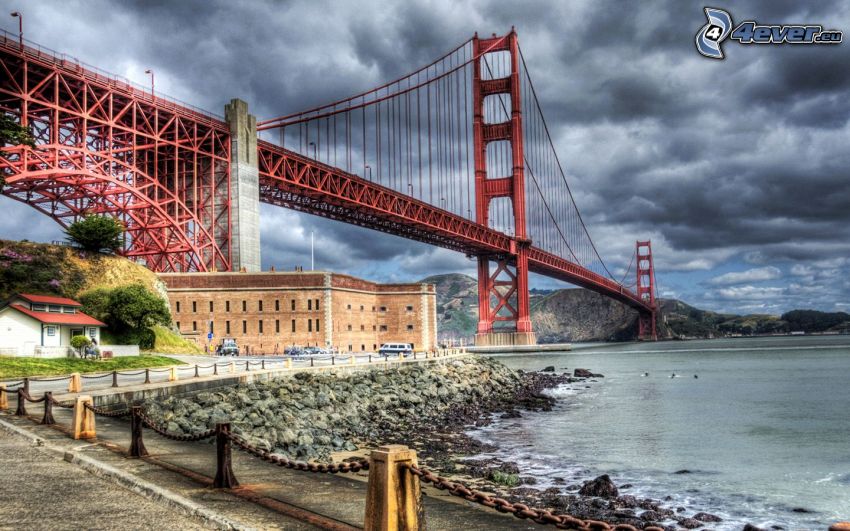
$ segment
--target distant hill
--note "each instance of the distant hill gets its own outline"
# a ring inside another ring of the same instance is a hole
[[[532,321],[539,343],[565,342],[634,340],[637,336],[637,313],[625,305],[584,289],[563,289],[559,290],[532,290],[530,296]],[[758,314],[748,315],[723,314],[696,308],[676,299],[659,299],[659,335],[663,338],[709,338],[740,335],[781,334],[794,332],[817,333],[829,333],[850,332],[850,314],[842,312],[830,313],[811,310],[795,310],[779,316]],[[439,334],[441,340],[454,339],[473,340],[477,324],[477,280],[464,274],[447,274],[429,277],[421,281],[436,284]]]

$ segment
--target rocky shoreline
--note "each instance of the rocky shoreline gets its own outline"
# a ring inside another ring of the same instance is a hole
[[[667,508],[663,502],[619,493],[630,485],[617,486],[605,475],[584,483],[544,489],[535,488],[536,479],[522,474],[515,464],[473,457],[494,449],[467,435],[470,429],[487,425],[495,419],[521,416],[523,411],[550,411],[557,401],[543,392],[566,383],[586,382],[588,386],[600,376],[579,368],[570,374],[515,371],[490,358],[472,357],[458,360],[440,360],[425,364],[411,364],[387,371],[376,370],[343,374],[323,373],[299,373],[293,376],[184,397],[171,397],[146,404],[149,415],[175,433],[195,433],[221,422],[231,422],[233,430],[256,446],[296,459],[326,462],[366,455],[369,449],[388,443],[404,444],[416,449],[421,464],[451,479],[513,501],[589,519],[630,524],[641,529],[651,525],[692,529],[721,520],[703,512],[686,517],[684,507]]]

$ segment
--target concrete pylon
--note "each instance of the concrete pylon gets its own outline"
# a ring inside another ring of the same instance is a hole
[[[232,265],[231,270],[236,271],[259,272],[261,267],[259,216],[259,180],[257,150],[257,138],[256,117],[248,113],[248,104],[240,99],[233,99],[225,107],[225,116],[231,132],[231,147],[230,186],[231,199]]]

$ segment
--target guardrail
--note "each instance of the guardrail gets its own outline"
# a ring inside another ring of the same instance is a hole
[[[261,370],[274,369],[295,369],[297,364],[305,364],[309,363],[309,367],[317,367],[316,362],[330,361],[330,366],[347,366],[369,364],[383,364],[394,361],[432,359],[465,354],[467,350],[460,348],[454,349],[440,349],[433,352],[414,352],[410,358],[405,358],[399,355],[393,356],[382,356],[373,354],[361,355],[353,354],[304,357],[300,358],[264,359],[257,360],[243,359],[224,362],[217,362],[207,365],[179,365],[160,368],[149,368],[132,371],[115,371],[85,374],[77,373],[55,377],[24,377],[18,381],[0,383],[0,393],[14,391],[19,386],[29,393],[31,383],[68,380],[68,393],[78,393],[84,390],[84,381],[98,382],[111,377],[111,387],[120,387],[119,377],[145,376],[144,384],[151,384],[151,374],[169,373],[167,381],[173,382],[185,379],[187,370],[193,371],[192,378],[220,375],[220,368],[225,369],[228,374],[236,373],[237,369],[247,372],[257,368]],[[213,369],[211,374],[199,374],[201,370]],[[131,386],[139,383],[130,381]]]

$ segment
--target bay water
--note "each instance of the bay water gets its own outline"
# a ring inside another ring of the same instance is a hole
[[[621,493],[663,500],[666,508],[684,507],[688,516],[700,510],[720,515],[725,521],[710,526],[716,529],[741,529],[745,523],[789,529],[825,529],[830,523],[850,519],[850,336],[807,336],[591,345],[578,346],[569,352],[494,356],[513,369],[538,370],[550,365],[560,372],[581,367],[605,375],[596,382],[566,384],[550,392],[560,399],[553,412],[525,413],[519,419],[503,419],[470,434],[499,448],[491,455],[517,463],[522,474],[538,477],[537,489],[558,486],[557,477],[573,485],[607,472],[617,485],[633,484]]]

